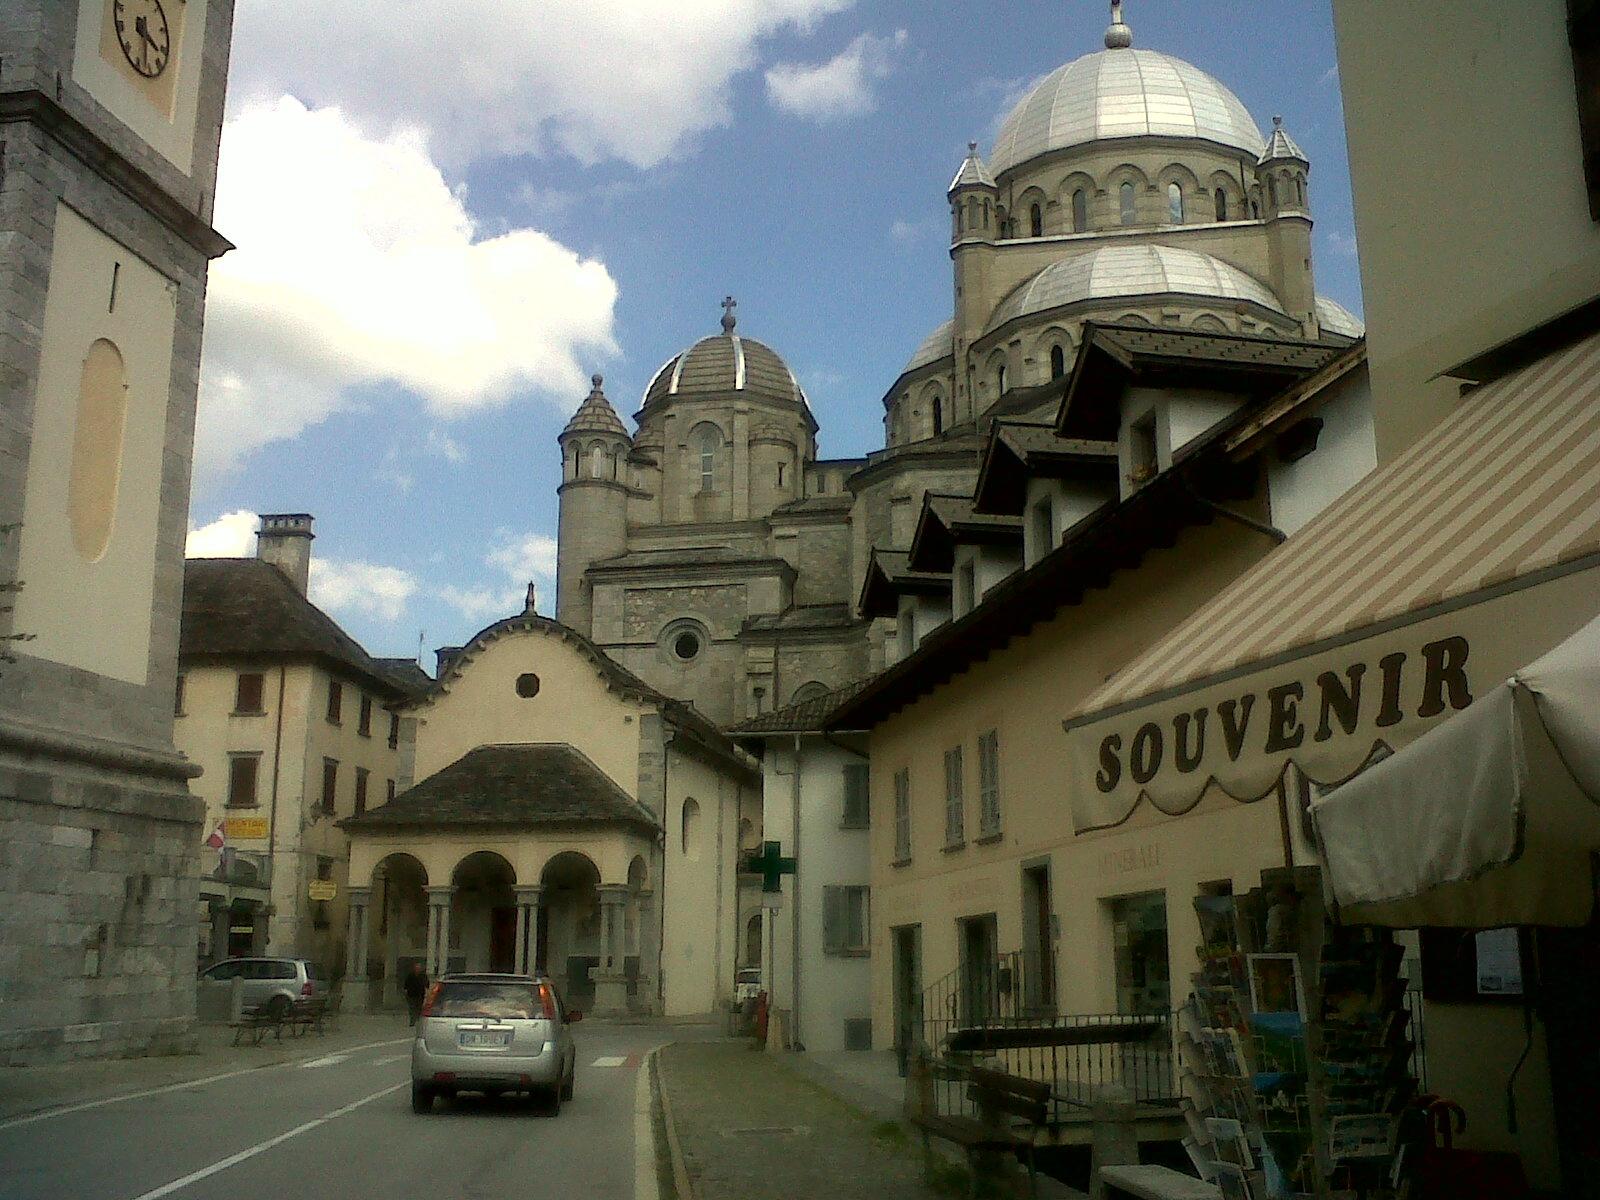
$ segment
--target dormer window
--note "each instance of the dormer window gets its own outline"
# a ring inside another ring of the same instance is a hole
[[[1156,413],[1152,410],[1133,423],[1129,430],[1129,464],[1128,477],[1131,484],[1139,485],[1154,477],[1158,469],[1158,449],[1156,425]]]

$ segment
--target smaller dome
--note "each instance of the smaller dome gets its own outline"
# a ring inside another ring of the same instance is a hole
[[[907,363],[901,374],[905,375],[953,355],[953,321],[946,321],[933,331],[923,342]]]
[[[1174,295],[1208,300],[1247,301],[1283,315],[1283,306],[1267,285],[1221,260],[1196,251],[1149,244],[1105,246],[1049,265],[1010,293],[994,311],[984,332],[992,331],[1013,320],[1079,302],[1115,298],[1137,298]]]
[[[646,407],[677,397],[702,397],[737,392],[764,399],[799,404],[809,412],[809,403],[797,379],[782,357],[763,343],[736,334],[735,301],[731,296],[723,302],[722,335],[705,338],[672,359],[660,368],[645,391],[644,403]]]
[[[603,377],[597,374],[592,377],[592,390],[569,421],[563,431],[562,437],[580,433],[598,433],[629,438],[627,429],[603,393]]]
[[[1315,300],[1315,310],[1318,322],[1322,332],[1355,339],[1364,336],[1364,323],[1347,309],[1329,298],[1318,296]]]

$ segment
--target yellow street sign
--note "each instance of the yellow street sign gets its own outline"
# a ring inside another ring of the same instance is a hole
[[[330,880],[311,880],[308,886],[308,897],[314,901],[331,901],[337,896],[337,884]]]
[[[268,835],[268,820],[264,817],[230,817],[225,820],[225,832],[228,839],[248,840],[259,839],[266,839]]]

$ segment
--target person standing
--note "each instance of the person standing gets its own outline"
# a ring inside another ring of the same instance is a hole
[[[406,1000],[409,1013],[409,1024],[415,1026],[420,1015],[429,984],[428,978],[420,961],[413,963],[403,982],[402,987]]]

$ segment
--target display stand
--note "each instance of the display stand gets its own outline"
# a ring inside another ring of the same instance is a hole
[[[1226,1200],[1400,1200],[1409,1192],[1408,1165],[1397,1134],[1401,1114],[1415,1093],[1400,965],[1403,952],[1386,931],[1337,927],[1327,922],[1316,869],[1264,871],[1261,886],[1242,896],[1199,896],[1194,900],[1202,935],[1192,996],[1179,1014],[1179,1043],[1189,1135],[1184,1144],[1201,1176],[1216,1184]]]

